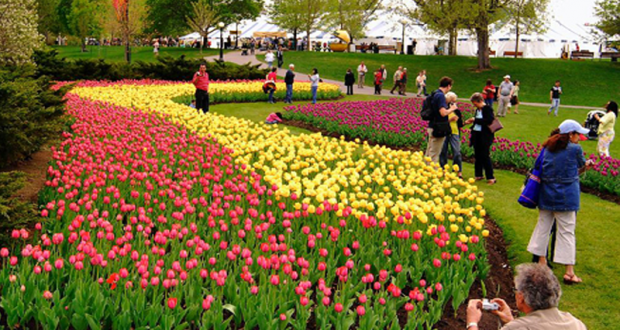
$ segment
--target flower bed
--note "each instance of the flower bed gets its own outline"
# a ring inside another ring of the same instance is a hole
[[[313,135],[293,136],[284,130],[235,118],[191,112],[169,99],[183,93],[184,85],[119,84],[100,88],[89,82],[89,87],[77,87],[68,99],[69,113],[77,119],[58,149],[54,149],[45,189],[41,194],[42,216],[48,218],[33,230],[13,230],[14,245],[0,249],[3,321],[9,326],[86,329],[173,328],[294,328],[321,327],[381,329],[400,323],[411,329],[430,326],[439,320],[444,306],[451,300],[455,310],[465,298],[474,280],[488,272],[482,238],[488,234],[484,228],[483,193],[451,173],[424,164],[421,153],[397,151]]]
[[[285,107],[287,119],[300,120],[311,124],[316,127],[354,138],[359,138],[385,145],[399,147],[417,145],[424,148],[428,123],[420,118],[422,99],[392,99],[388,100],[330,103],[302,105]],[[496,136],[491,152],[491,158],[494,163],[521,169],[528,169],[532,167],[536,158],[542,149],[542,145],[524,141],[514,141]],[[595,161],[595,165],[581,180],[583,185],[602,192],[620,196],[620,182],[619,178],[620,160],[609,158],[600,158],[594,154],[588,157]],[[462,152],[465,157],[474,157],[473,148],[469,146],[469,129],[462,129]],[[459,103],[459,107],[466,118],[472,117],[474,110],[471,105],[464,103]]]

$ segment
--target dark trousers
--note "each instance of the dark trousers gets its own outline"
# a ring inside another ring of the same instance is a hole
[[[397,89],[400,90],[400,82],[396,81],[395,83],[394,81],[394,85],[393,87],[390,91],[390,93],[393,93],[395,89],[396,91]]]
[[[375,83],[375,92],[373,93],[380,95],[381,93],[381,86],[382,88],[381,84],[379,84]]]
[[[200,110],[201,108],[205,114],[209,111],[209,93],[206,91],[200,89],[196,89],[195,95],[196,103],[196,109]]]
[[[354,86],[350,85],[345,86],[347,87],[347,95],[353,95],[353,87]]]
[[[406,87],[407,83],[405,82],[400,82],[399,85],[400,85],[399,88],[399,94],[404,95],[406,94]]]
[[[486,143],[479,141],[474,141],[473,145],[475,156],[475,177],[483,177],[483,169],[487,180],[495,179],[494,178],[492,163],[490,157],[490,145]]]

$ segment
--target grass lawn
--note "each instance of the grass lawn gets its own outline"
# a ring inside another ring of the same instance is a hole
[[[469,97],[472,93],[482,90],[487,79],[491,78],[497,86],[505,74],[510,74],[513,78],[521,81],[520,99],[525,102],[549,103],[549,91],[557,78],[562,81],[563,90],[562,103],[573,105],[602,106],[610,99],[619,99],[620,63],[612,63],[608,60],[565,61],[557,59],[533,59],[491,58],[493,69],[482,72],[476,72],[477,59],[472,57],[428,56],[395,55],[391,54],[335,53],[300,52],[286,52],[284,56],[285,67],[294,62],[297,71],[307,73],[316,67],[322,77],[342,81],[347,68],[351,68],[357,76],[356,69],[360,61],[364,61],[370,70],[376,70],[382,64],[386,65],[389,77],[388,86],[392,85],[391,77],[398,66],[407,67],[409,74],[408,92],[414,91],[415,78],[420,70],[427,69],[427,86],[435,88],[441,76],[451,76],[455,81],[454,88],[461,97]],[[373,84],[369,75],[366,79],[367,86]],[[264,60],[262,54],[259,59]]]
[[[519,115],[509,114],[505,118],[501,118],[501,122],[503,123],[505,128],[497,133],[497,136],[507,138],[513,141],[519,140],[542,144],[546,139],[553,128],[558,127],[561,122],[567,119],[571,119],[575,120],[583,125],[589,110],[573,109],[560,109],[558,117],[551,116],[547,116],[545,108],[525,106],[519,106]],[[593,140],[579,142],[587,154],[596,153],[597,141]],[[616,141],[611,144],[610,151],[611,156],[615,158],[620,158],[620,142]]]
[[[577,274],[583,278],[585,283],[577,286],[562,286],[563,292],[560,308],[570,312],[583,321],[591,329],[616,329],[620,321],[620,313],[615,312],[620,309],[620,281],[615,280],[620,271],[620,264],[615,262],[616,256],[620,251],[616,242],[620,234],[620,205],[602,200],[592,195],[582,194],[582,208],[578,215],[577,240]],[[496,171],[497,185],[488,187],[485,183],[480,183],[480,189],[486,193],[485,207],[503,229],[506,237],[510,243],[509,250],[512,266],[532,260],[526,249],[529,239],[537,220],[537,211],[524,208],[516,202],[524,177],[509,171]],[[507,127],[503,132],[506,137],[526,139],[532,141],[542,141],[553,125],[557,125],[564,117],[554,118],[547,118],[543,108],[523,108],[523,115],[510,116],[504,121]],[[269,113],[282,110],[284,104],[248,103],[246,104],[225,104],[212,106],[211,111],[224,115],[241,117],[261,123]],[[473,165],[465,163],[464,168],[464,176],[473,177]],[[375,97],[355,95],[342,100],[371,100]],[[583,117],[580,112],[561,111],[562,116],[575,116],[577,120]],[[309,132],[298,128],[287,128],[294,134],[304,134]],[[554,271],[560,278],[563,273],[564,267],[556,265]],[[495,292],[495,288],[487,288],[489,292]],[[589,150],[591,146],[586,144],[585,149]],[[614,150],[620,152],[617,146]]]
[[[59,52],[59,56],[69,59],[104,59],[113,62],[119,62],[124,61],[124,46],[87,46],[88,52],[82,54],[80,46],[52,46]],[[159,56],[166,55],[177,57],[184,55],[188,58],[200,58],[219,54],[219,49],[203,49],[202,55],[199,49],[191,48],[161,47]],[[132,47],[132,61],[143,61],[150,62],[155,61],[155,57],[153,53],[153,47]]]

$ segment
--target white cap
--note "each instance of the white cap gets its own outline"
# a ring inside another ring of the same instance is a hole
[[[591,131],[587,129],[582,127],[577,121],[573,120],[566,120],[561,123],[559,127],[560,131],[560,134],[565,134],[573,132],[576,132],[582,134],[587,134]]]
[[[507,79],[511,79],[511,76],[510,75],[506,75],[502,78]]]

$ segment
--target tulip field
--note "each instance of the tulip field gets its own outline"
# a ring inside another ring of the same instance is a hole
[[[429,124],[420,117],[422,105],[422,99],[400,99],[394,98],[386,100],[346,102],[300,105],[286,107],[286,118],[303,121],[325,130],[354,138],[358,138],[389,146],[399,147],[417,145],[425,148],[426,129]],[[499,132],[492,147],[491,158],[494,163],[522,169],[531,168],[542,147],[541,144],[535,144],[525,141],[513,141],[501,137],[501,132]],[[580,180],[583,185],[603,192],[620,196],[620,160],[612,158],[601,158],[593,154],[587,157],[595,161],[595,166]],[[469,146],[469,130],[464,127],[462,137],[462,154],[470,158],[474,156],[473,148]],[[473,115],[474,109],[470,104],[458,102],[459,107],[465,119]]]
[[[0,249],[1,324],[13,328],[76,329],[344,329],[424,329],[436,324],[449,301],[455,309],[462,304],[475,280],[486,277],[488,270],[484,240],[488,233],[484,228],[484,195],[471,182],[459,178],[453,171],[426,164],[422,154],[309,134],[293,135],[286,129],[212,113],[202,114],[172,100],[193,93],[193,85],[158,81],[129,81],[106,83],[80,82],[68,96],[67,112],[75,121],[53,153],[44,190],[38,195],[43,221],[32,228],[15,228],[10,244]],[[212,84],[211,92],[216,102],[250,101],[255,97],[245,82]],[[340,91],[324,84],[324,92],[339,95]],[[414,119],[401,121],[414,129]],[[387,135],[379,124],[372,129]]]

